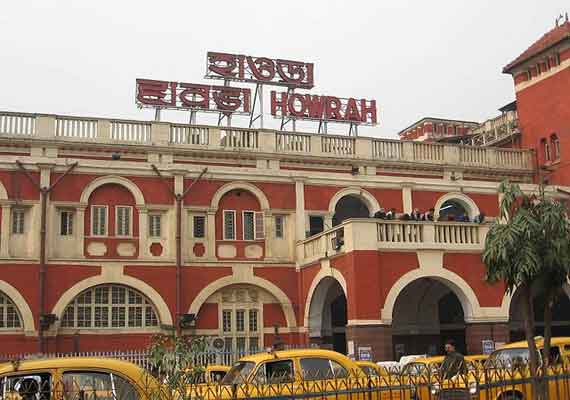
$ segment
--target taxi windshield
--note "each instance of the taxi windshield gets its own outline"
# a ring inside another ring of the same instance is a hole
[[[402,371],[402,375],[409,375],[416,376],[424,374],[427,372],[427,365],[424,363],[413,362],[405,365]]]
[[[251,372],[255,366],[255,363],[251,362],[246,362],[242,361],[236,363],[227,373],[222,380],[220,384],[228,385],[244,383]]]
[[[485,364],[485,368],[510,367],[526,363],[529,359],[529,352],[528,348],[511,348],[507,349],[503,349],[496,351],[490,355],[488,359]]]

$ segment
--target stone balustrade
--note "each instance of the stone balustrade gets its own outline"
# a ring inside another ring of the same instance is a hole
[[[451,166],[473,168],[491,168],[526,173],[533,171],[531,151],[483,147],[461,146],[449,144],[427,143],[373,138],[299,133],[270,130],[177,124],[165,122],[133,121],[0,112],[0,138],[70,142],[166,146],[176,150],[193,149],[219,151],[232,151],[281,154],[285,156],[306,156],[357,160],[361,162],[401,164],[413,163],[426,166]]]
[[[453,222],[424,222],[392,220],[371,219],[350,219],[333,228],[299,242],[297,254],[299,265],[306,265],[321,259],[344,253],[360,250],[401,251],[433,250],[479,252],[483,251],[486,235],[489,229],[490,224],[484,224]]]

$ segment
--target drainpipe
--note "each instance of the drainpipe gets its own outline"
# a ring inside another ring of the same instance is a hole
[[[181,193],[176,193],[168,184],[165,177],[160,172],[156,166],[153,163],[151,166],[153,170],[165,186],[176,202],[176,274],[175,313],[176,311],[175,321],[176,335],[181,337],[181,324],[180,324],[182,313],[181,303],[182,279],[182,202],[192,188],[202,177],[207,172],[207,168],[204,168],[200,173],[198,177],[194,179],[190,185]]]
[[[40,247],[39,278],[39,308],[38,339],[39,353],[44,353],[45,349],[45,340],[43,334],[46,322],[45,305],[45,291],[47,271],[46,254],[47,224],[47,201],[50,193],[61,181],[68,174],[78,165],[78,162],[73,163],[50,187],[42,186],[40,182],[37,182],[34,178],[25,168],[21,162],[17,159],[16,164],[30,181],[40,191],[41,205]]]

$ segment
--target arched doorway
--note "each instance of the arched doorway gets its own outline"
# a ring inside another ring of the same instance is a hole
[[[470,217],[470,213],[467,207],[464,206],[460,201],[454,200],[446,200],[442,205],[439,210],[439,220],[444,221],[450,221],[461,220],[463,216]]]
[[[459,298],[450,288],[440,281],[432,278],[420,278],[406,286],[399,294],[394,305],[392,323],[394,354],[397,361],[402,355],[417,354],[425,354],[434,355],[442,353],[443,342],[448,339],[455,339],[459,352],[465,352],[465,313]]]
[[[370,211],[367,205],[362,198],[356,195],[345,195],[336,203],[335,208],[335,212],[333,218],[333,227],[341,223],[345,220],[351,218],[370,218]]]
[[[342,287],[337,280],[331,277],[325,277],[318,284],[312,296],[309,311],[309,336],[312,343],[317,344],[321,347],[331,349],[346,354],[346,335],[347,313],[347,303],[346,296]]]
[[[553,308],[552,315],[552,336],[570,336],[570,299],[565,292],[557,300]],[[513,295],[510,306],[509,313],[509,321],[510,337],[511,341],[525,340],[524,327],[524,322],[522,310],[522,296],[521,291],[517,290]],[[535,315],[535,336],[544,336],[544,312],[543,314],[545,300],[544,295],[536,295],[533,300],[533,304]]]

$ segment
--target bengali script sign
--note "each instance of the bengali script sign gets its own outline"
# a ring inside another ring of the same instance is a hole
[[[304,88],[309,89],[314,86],[313,68],[313,64],[304,62],[278,59],[273,59],[265,57],[257,57],[234,54],[214,52],[207,52],[207,68],[206,77],[211,78],[285,86],[293,88]]]
[[[370,100],[350,98],[340,98],[333,96],[323,96],[307,94],[280,92],[271,91],[271,114],[275,117],[280,118],[284,117],[289,118],[337,122],[352,123],[366,125],[373,125],[377,123],[377,109],[375,100]]]
[[[197,84],[178,82],[143,79],[136,79],[136,103],[142,107],[165,108],[187,110],[197,110],[228,113],[245,114],[250,114],[250,104],[251,92],[249,88]]]

